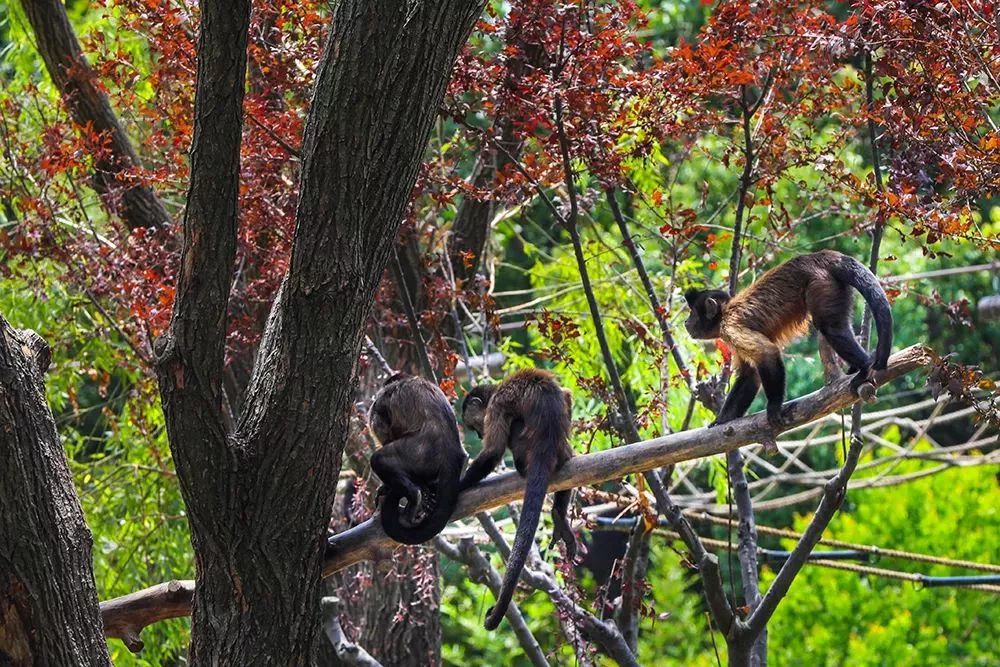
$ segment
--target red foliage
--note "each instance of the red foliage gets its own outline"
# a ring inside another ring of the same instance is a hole
[[[995,74],[1000,38],[991,2],[925,3],[891,0],[832,6],[817,0],[718,3],[698,33],[670,44],[638,37],[648,29],[642,9],[633,1],[606,2],[515,0],[503,12],[488,11],[456,66],[445,103],[441,130],[415,188],[401,241],[420,253],[421,318],[428,332],[439,333],[459,298],[497,323],[482,281],[456,287],[444,262],[448,222],[464,198],[486,199],[512,205],[532,201],[543,188],[559,203],[565,178],[557,131],[557,104],[575,171],[587,175],[580,197],[585,210],[593,208],[601,187],[615,185],[646,197],[630,183],[631,166],[656,151],[677,163],[707,137],[728,138],[720,157],[725,167],[739,170],[746,158],[743,122],[748,118],[755,168],[745,202],[751,221],[765,207],[777,241],[792,235],[793,222],[773,187],[795,167],[809,165],[825,176],[831,204],[861,227],[888,220],[904,233],[923,237],[930,250],[941,237],[965,236],[1000,249],[997,239],[983,239],[970,216],[977,201],[1000,185],[1000,134],[990,116],[1000,90]],[[0,234],[3,249],[13,255],[40,255],[65,264],[69,279],[120,319],[123,330],[141,344],[165,328],[170,312],[179,227],[156,234],[126,232],[122,225],[106,223],[84,186],[92,165],[109,150],[107,138],[68,123],[36,87],[0,100],[0,125],[9,175],[0,184],[0,198],[19,225]],[[327,10],[318,0],[269,0],[255,4],[242,154],[241,225],[232,300],[230,352],[248,363],[272,296],[288,263],[296,203],[299,147],[315,69],[322,51]],[[146,167],[128,176],[152,185],[179,220],[187,176],[186,146],[191,142],[197,20],[196,3],[159,0],[102,0],[117,15],[118,33],[140,36],[149,61],[138,67],[134,48],[109,33],[91,32],[82,42],[95,71],[135,141]],[[701,211],[679,204],[658,188],[643,203],[664,220],[659,231],[676,243],[697,242],[708,251],[728,235],[708,227]],[[879,137],[887,186],[858,180],[838,156],[838,146],[865,134],[871,121]],[[469,178],[472,153],[499,150],[518,153],[485,184]],[[406,322],[394,311],[395,289],[382,290],[374,318],[391,337],[408,338]],[[458,360],[451,344],[436,335],[429,345],[437,362],[448,369]],[[874,105],[865,106],[864,52],[874,53]]]

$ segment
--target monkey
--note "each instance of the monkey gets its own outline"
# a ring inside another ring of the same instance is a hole
[[[376,395],[368,413],[369,429],[382,446],[370,458],[370,465],[383,484],[377,496],[382,526],[387,535],[397,542],[413,545],[427,541],[440,532],[449,521],[457,503],[461,473],[468,456],[462,446],[453,409],[441,389],[432,382],[399,372],[388,379]],[[408,501],[403,514],[400,510],[399,503],[404,498]]]
[[[462,478],[460,486],[463,490],[477,484],[499,464],[506,448],[510,448],[517,472],[527,480],[520,519],[501,588],[494,606],[488,611],[485,627],[491,630],[498,627],[509,605],[533,542],[550,479],[574,453],[569,443],[572,395],[561,388],[551,373],[536,368],[516,372],[499,384],[485,384],[473,387],[462,403],[462,421],[482,438],[483,450],[471,463]],[[555,492],[552,514],[554,520],[553,543],[561,539],[566,546],[568,558],[575,558],[576,542],[567,517],[571,491]]]
[[[810,320],[836,353],[850,365],[848,373],[855,373],[850,386],[855,393],[871,376],[872,370],[885,370],[892,344],[892,316],[889,302],[877,279],[869,269],[853,258],[831,249],[796,257],[771,269],[752,285],[732,297],[723,290],[690,290],[684,295],[691,312],[684,326],[695,339],[720,339],[733,350],[737,378],[712,426],[730,421],[744,415],[762,384],[767,401],[767,420],[773,427],[780,424],[785,391],[785,370],[780,352],[790,340],[806,331]],[[878,339],[874,355],[869,355],[856,340],[852,330],[853,298],[852,286],[862,295],[873,313]]]

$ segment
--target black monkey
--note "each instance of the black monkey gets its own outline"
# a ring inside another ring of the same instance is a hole
[[[371,467],[384,484],[379,491],[381,521],[384,530],[395,541],[406,544],[419,544],[432,538],[444,528],[450,519],[458,499],[460,478],[467,456],[461,444],[453,409],[440,388],[435,384],[421,378],[398,373],[389,379],[375,397],[368,414],[370,431],[382,445],[371,457]],[[408,503],[402,514],[399,504],[404,497]]]
[[[560,387],[551,373],[536,369],[527,369],[515,373],[498,385],[481,385],[474,388],[463,401],[463,422],[478,433],[483,441],[483,449],[470,465],[460,483],[463,490],[477,484],[500,463],[505,449],[510,448],[518,473],[527,479],[520,519],[500,592],[495,605],[488,612],[484,627],[495,630],[503,618],[533,542],[549,481],[554,473],[574,454],[569,442],[571,419],[571,395]],[[567,518],[571,492],[567,490],[555,493],[552,513],[554,521],[553,541],[560,539],[566,544],[568,558],[573,559],[576,552],[576,542]]]

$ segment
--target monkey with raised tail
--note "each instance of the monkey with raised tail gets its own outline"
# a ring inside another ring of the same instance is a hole
[[[495,629],[500,623],[508,606],[532,545],[550,479],[574,453],[569,443],[572,396],[561,388],[551,373],[536,368],[516,372],[499,384],[480,385],[472,389],[462,403],[463,423],[478,433],[483,441],[482,451],[471,463],[460,484],[463,490],[477,484],[499,464],[507,447],[511,450],[517,472],[527,480],[519,523],[496,604],[489,610],[485,623],[486,629]],[[565,543],[568,557],[572,560],[576,552],[576,542],[567,517],[571,491],[555,492],[552,514],[554,521],[553,542],[560,539]]]
[[[370,465],[383,484],[378,493],[382,526],[388,536],[403,544],[419,544],[432,538],[446,526],[454,511],[458,499],[460,478],[467,456],[461,442],[453,409],[441,389],[433,382],[398,372],[388,379],[373,400],[368,416],[370,430],[382,446],[371,456]],[[400,502],[404,497],[408,503],[401,513]]]
[[[836,353],[850,365],[852,391],[856,391],[871,378],[872,370],[885,370],[892,343],[892,316],[889,302],[877,279],[868,268],[853,258],[835,251],[824,250],[796,257],[768,271],[752,285],[732,297],[723,290],[690,290],[684,295],[691,312],[685,324],[688,334],[697,339],[720,339],[732,349],[737,373],[736,379],[713,425],[733,420],[745,414],[762,384],[767,401],[767,419],[774,427],[780,423],[785,390],[785,371],[780,352],[791,339],[807,330],[810,320]],[[879,338],[874,354],[870,356],[856,340],[852,329],[853,295],[851,288],[856,289],[870,306]]]

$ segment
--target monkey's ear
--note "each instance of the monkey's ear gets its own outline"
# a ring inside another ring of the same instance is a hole
[[[705,313],[707,318],[713,319],[719,315],[720,307],[718,300],[713,297],[708,297],[704,302]]]
[[[694,307],[695,302],[701,291],[694,289],[689,289],[684,295],[689,307]]]

